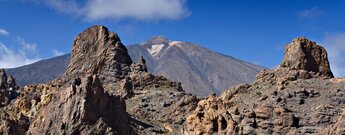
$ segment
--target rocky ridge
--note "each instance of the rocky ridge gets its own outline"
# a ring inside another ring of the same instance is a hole
[[[255,82],[251,84],[245,84],[234,87],[218,96],[212,95],[200,101],[197,108],[192,115],[187,118],[187,132],[190,134],[250,134],[289,134],[293,135],[304,134],[345,134],[344,126],[344,109],[345,79],[334,78],[329,66],[327,54],[324,48],[305,38],[296,38],[292,43],[287,46],[283,63],[275,69],[264,71],[258,74]]]

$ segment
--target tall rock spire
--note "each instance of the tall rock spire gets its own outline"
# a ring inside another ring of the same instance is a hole
[[[116,33],[108,31],[107,27],[95,25],[89,28],[77,36],[73,44],[72,51],[71,59],[67,69],[64,76],[83,75],[89,75],[98,74],[102,77],[106,77],[113,76],[120,79],[127,75],[130,70],[129,66],[133,63],[129,55],[128,55],[126,47],[122,44],[120,39]]]

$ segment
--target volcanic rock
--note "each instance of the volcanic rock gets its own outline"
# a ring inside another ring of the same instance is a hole
[[[82,82],[79,86],[73,85],[58,93],[51,103],[40,110],[40,112],[33,121],[28,132],[30,134],[119,134],[123,135],[130,134],[129,122],[127,116],[125,105],[125,101],[119,97],[110,95],[104,91],[102,84],[96,75],[85,78],[82,78]]]
[[[303,38],[296,38],[291,45],[287,45],[283,64],[274,69],[263,71],[257,76],[257,80],[251,84],[245,84],[234,87],[222,93],[219,97],[215,96],[210,96],[200,101],[194,113],[188,117],[185,132],[192,134],[234,134],[291,134],[295,135],[310,134],[344,134],[343,126],[344,120],[342,113],[345,107],[344,101],[345,89],[345,83],[344,79],[332,79],[333,75],[329,68],[326,51],[315,43]]]
[[[18,87],[15,82],[15,79],[11,76],[7,77],[6,73],[4,69],[0,69],[0,107],[6,106],[6,105],[10,103],[10,101],[14,99],[17,95],[16,89],[17,91]]]
[[[314,72],[320,75],[321,76],[329,77],[333,78],[334,77],[332,72],[331,71],[326,50],[321,46],[317,45],[316,42],[311,41],[305,38],[297,38],[292,41],[292,43],[286,46],[285,55],[283,61],[281,65],[283,67],[287,67],[291,69],[302,70]]]
[[[94,26],[89,28],[77,36],[73,44],[70,63],[63,77],[78,76],[82,76],[86,77],[90,75],[98,74],[102,81],[103,82],[114,82],[124,78],[130,71],[129,66],[133,63],[129,55],[128,55],[126,47],[121,43],[120,39],[116,33],[108,31],[107,27],[101,26]]]

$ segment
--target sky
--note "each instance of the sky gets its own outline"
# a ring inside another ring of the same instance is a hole
[[[345,1],[341,0],[0,0],[0,68],[7,68],[16,67],[63,54],[69,53],[75,36],[87,28],[94,25],[103,25],[118,34],[125,45],[129,45],[143,42],[153,36],[161,35],[173,40],[192,42],[217,52],[232,56],[239,59],[270,68],[274,68],[281,63],[284,52],[284,47],[297,37],[305,37],[318,43],[327,49],[334,74],[339,77],[345,76],[345,27]]]

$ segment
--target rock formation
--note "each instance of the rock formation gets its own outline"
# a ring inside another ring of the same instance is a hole
[[[129,119],[128,121],[125,105],[125,101],[118,96],[112,96],[105,92],[101,82],[98,77],[95,75],[86,78],[82,78],[80,84],[74,84],[58,93],[51,103],[41,109],[39,113],[34,120],[33,120],[28,132],[30,134],[100,134],[118,134],[123,135],[130,134]]]
[[[2,107],[10,103],[11,100],[15,98],[17,94],[16,89],[17,91],[18,87],[15,82],[15,79],[11,76],[7,77],[7,76],[4,69],[0,69],[0,107]]]
[[[344,134],[343,125],[344,121],[343,116],[345,106],[344,102],[345,86],[345,79],[332,79],[333,75],[330,69],[326,51],[315,43],[304,38],[297,38],[287,47],[282,65],[274,69],[263,71],[257,76],[257,80],[253,83],[240,85],[222,93],[219,97],[212,95],[199,102],[198,106],[192,115],[187,118],[187,126],[186,131],[190,134],[245,134],[291,134],[295,135],[304,134]]]
[[[103,26],[94,26],[89,28],[77,36],[73,45],[71,61],[66,71],[62,77],[52,81],[48,84],[30,85],[20,89],[20,95],[7,105],[0,109],[0,133],[3,134],[110,134],[154,134],[158,133],[171,134],[177,134],[181,132],[185,121],[185,116],[189,115],[195,108],[198,101],[196,97],[185,93],[182,89],[181,83],[172,82],[161,76],[156,77],[148,72],[143,58],[137,63],[133,63],[129,57],[127,50],[122,44],[118,36]],[[4,83],[6,88],[14,83]],[[14,81],[12,77],[4,80]]]
[[[283,61],[281,65],[282,67],[286,67],[291,69],[295,69],[309,71],[313,72],[322,76],[330,77],[333,78],[333,74],[331,71],[330,67],[326,50],[322,47],[316,44],[316,42],[313,42],[305,38],[295,38],[292,43],[287,46],[286,47],[285,55]]]

